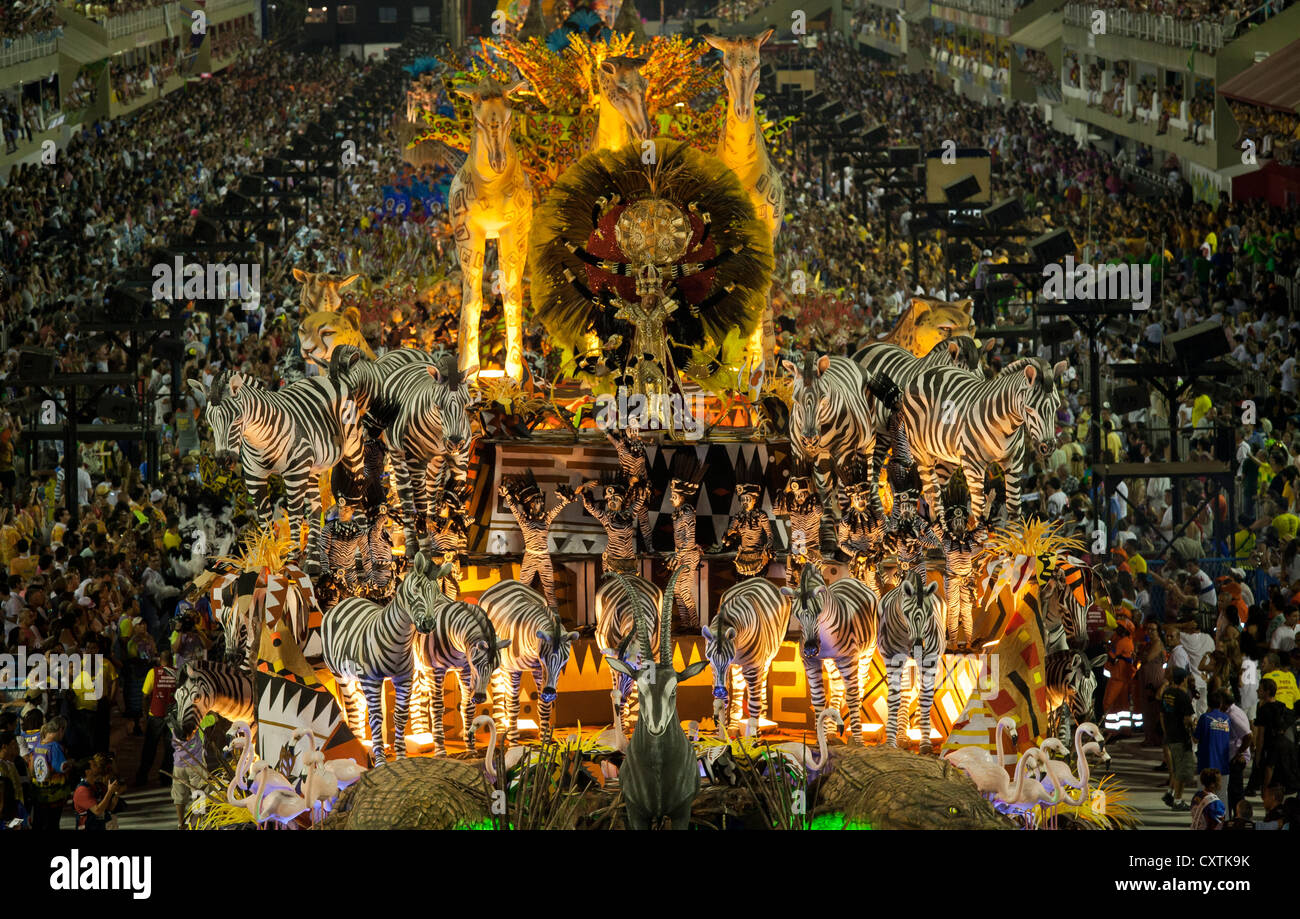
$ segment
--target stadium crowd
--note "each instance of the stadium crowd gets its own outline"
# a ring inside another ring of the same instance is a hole
[[[1170,807],[1195,809],[1198,826],[1295,825],[1293,794],[1300,789],[1295,741],[1297,621],[1300,617],[1300,435],[1295,368],[1296,332],[1285,282],[1297,268],[1293,218],[1258,202],[1198,203],[1172,161],[1170,190],[1135,188],[1108,150],[1082,149],[1023,107],[981,109],[926,77],[887,73],[842,43],[831,43],[805,56],[852,110],[891,127],[892,143],[937,147],[945,140],[991,150],[997,197],[1019,196],[1032,233],[1065,226],[1088,260],[1149,264],[1161,287],[1147,311],[1101,340],[1104,371],[1099,395],[1086,387],[1086,343],[1077,335],[1056,348],[1072,363],[1058,419],[1059,447],[1023,486],[1030,511],[1061,521],[1095,563],[1094,595],[1106,618],[1089,639],[1110,656],[1097,695],[1112,738],[1134,735],[1166,749]],[[388,245],[446,263],[446,225],[438,208],[403,219],[382,210],[382,189],[412,179],[398,159],[388,111],[370,118],[342,194],[322,195],[310,224],[275,248],[257,307],[189,323],[179,387],[165,362],[146,360],[140,370],[164,434],[158,486],[147,485],[131,442],[68,458],[46,446],[29,480],[18,413],[0,415],[0,560],[5,649],[80,651],[105,656],[108,691],[36,692],[0,724],[0,820],[56,827],[67,809],[82,823],[110,825],[123,785],[109,751],[126,746],[122,726],[144,739],[132,787],[152,781],[158,754],[172,751],[164,715],[182,661],[220,646],[208,609],[186,586],[204,558],[227,550],[243,523],[233,483],[202,456],[201,401],[185,384],[233,365],[272,382],[285,353],[295,348],[292,268],[342,269],[345,248],[378,253]],[[7,264],[0,313],[6,333],[2,388],[7,404],[27,394],[14,380],[20,346],[52,348],[62,371],[131,369],[114,343],[78,331],[81,316],[102,300],[118,269],[146,267],[149,251],[191,231],[195,218],[362,77],[364,67],[347,60],[263,50],[226,73],[160,100],[129,119],[85,128],[54,166],[17,166],[0,192],[0,257]],[[788,218],[777,245],[778,298],[796,268],[822,280],[830,345],[848,351],[886,332],[916,293],[953,300],[1012,251],[972,250],[970,275],[957,276],[934,240],[914,239],[908,207],[884,208],[842,171],[830,175],[797,144],[786,152]],[[1123,415],[1110,408],[1114,364],[1155,360],[1162,337],[1213,316],[1223,321],[1242,378],[1226,392],[1191,381],[1172,407],[1153,402]],[[1113,497],[1098,495],[1092,473],[1096,460],[1144,462],[1218,456],[1224,431],[1231,437],[1232,491],[1163,475],[1127,478]],[[1023,322],[1025,308],[1014,300],[988,304],[994,326]],[[807,348],[806,325],[785,321],[784,346]],[[1014,358],[1024,342],[1000,338],[991,369]],[[189,791],[179,782],[173,792],[180,821]],[[70,498],[82,509],[80,527],[68,527]],[[1251,816],[1247,796],[1263,794],[1264,811]],[[392,111],[401,106],[401,83],[391,86]],[[1104,456],[1089,452],[1096,427]]]

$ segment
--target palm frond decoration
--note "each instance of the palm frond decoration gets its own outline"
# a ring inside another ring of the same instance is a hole
[[[242,570],[251,570],[266,569],[272,571],[281,571],[296,548],[294,542],[288,535],[280,533],[274,525],[269,525],[263,529],[249,533],[242,541],[243,551],[241,555],[218,558],[218,563],[230,564]]]
[[[991,533],[982,554],[986,559],[1009,558],[1020,556],[1035,558],[1084,551],[1084,545],[1078,540],[1061,534],[1061,522],[1030,518],[1020,522],[1014,522]]]

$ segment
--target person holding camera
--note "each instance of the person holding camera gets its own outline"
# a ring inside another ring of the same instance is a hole
[[[178,674],[173,665],[173,654],[170,648],[163,648],[159,662],[147,674],[143,688],[143,696],[148,700],[146,728],[139,766],[135,778],[135,785],[140,788],[147,784],[161,748],[164,758],[171,745],[165,742],[170,735],[165,719],[172,705],[178,684]],[[170,779],[160,775],[159,784],[165,786],[170,784]]]
[[[97,753],[90,758],[84,776],[74,792],[72,800],[76,819],[76,830],[99,830],[116,829],[114,814],[120,803],[120,784],[112,774],[112,762],[109,754]]]

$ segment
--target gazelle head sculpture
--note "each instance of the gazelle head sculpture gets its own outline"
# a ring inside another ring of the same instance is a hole
[[[341,276],[325,272],[310,272],[294,267],[291,274],[302,286],[300,294],[300,315],[304,317],[316,312],[338,312],[342,303],[341,291],[356,281],[361,276],[355,273],[347,276]]]
[[[732,113],[739,121],[749,121],[754,115],[753,101],[759,81],[759,49],[775,32],[770,28],[756,37],[727,38],[710,35],[703,36],[711,46],[723,52],[724,81],[728,94]]]
[[[646,63],[646,59],[623,56],[617,56],[604,59],[596,68],[595,79],[597,94],[615,108],[627,125],[634,141],[640,142],[651,138],[652,134],[646,99],[647,80],[638,69]]]
[[[494,80],[486,79],[476,86],[466,89],[458,89],[457,93],[470,101],[474,120],[474,144],[483,144],[488,167],[497,174],[505,172],[509,158],[510,136],[513,117],[512,96],[527,87],[527,82],[520,81],[508,87]]]

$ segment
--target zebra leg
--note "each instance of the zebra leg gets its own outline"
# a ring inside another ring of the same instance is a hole
[[[613,709],[613,719],[612,724],[626,735],[626,726],[624,722],[624,701],[625,695],[624,676],[616,671],[611,670],[611,680],[612,686],[610,695]]]
[[[760,674],[757,668],[746,668],[742,671],[746,686],[746,705],[745,710],[746,718],[761,718],[763,712],[762,708],[763,702],[759,678]]]
[[[405,460],[410,476],[412,506],[410,526],[417,535],[417,540],[428,533],[429,527],[428,511],[429,507],[429,484],[430,480],[428,464],[421,463],[417,458],[408,454]]]
[[[253,478],[245,482],[246,487],[254,513],[255,522],[259,526],[264,526],[272,521],[272,503],[269,487],[265,478]]]
[[[542,584],[543,592],[548,607],[558,610],[558,604],[555,593],[553,568],[550,555],[536,557],[536,570]]]
[[[940,492],[933,463],[917,459],[917,468],[922,488],[922,495],[930,508],[932,520],[941,520],[943,512]]]
[[[434,756],[442,756],[446,755],[445,744],[444,713],[444,689],[445,669],[433,668],[430,679],[431,683],[432,722],[434,739]]]
[[[963,580],[949,572],[944,574],[944,583],[946,598],[946,643],[951,645],[961,642],[961,598],[963,590]]]
[[[384,740],[383,691],[383,679],[366,679],[361,682],[367,705],[371,743],[372,765],[377,766],[387,763]]]
[[[934,697],[938,662],[937,655],[927,655],[919,668],[919,676],[921,684],[918,703],[919,707],[921,737],[920,742],[920,753],[929,754],[932,750],[930,733],[931,709]]]
[[[409,702],[412,678],[408,676],[401,680],[394,679],[395,700],[394,711],[394,751],[396,759],[406,758],[405,732],[409,710]]]
[[[1004,468],[1003,478],[1006,501],[1007,517],[1008,521],[1017,521],[1021,519],[1021,469],[1017,468]]]
[[[897,748],[900,724],[900,712],[902,671],[906,663],[907,658],[900,654],[888,659],[886,663],[887,695],[888,721],[886,732],[886,741],[888,746]]]
[[[405,540],[405,557],[409,560],[413,558],[420,548],[415,526],[415,502],[414,491],[416,486],[412,479],[411,470],[404,455],[393,457],[393,476],[398,497],[401,504],[403,518],[402,522]]]
[[[985,509],[986,500],[984,492],[986,468],[969,463],[964,470],[964,474],[970,499],[969,528],[974,529],[982,522]]]
[[[432,731],[430,719],[430,683],[428,670],[418,665],[414,670],[409,706],[411,714],[409,722],[409,727],[412,733],[427,733]]]
[[[810,699],[814,718],[818,717],[820,713],[826,706],[825,689],[821,659],[804,657],[803,662],[810,695]]]
[[[522,671],[514,671],[509,674],[510,686],[506,707],[507,717],[507,738],[510,745],[518,744],[519,735],[518,726],[518,717],[520,706],[521,683]]]
[[[472,723],[476,706],[473,700],[473,691],[471,686],[472,676],[471,668],[468,664],[460,669],[461,711],[464,738],[467,750],[472,752],[476,750],[476,738],[472,727]]]
[[[836,658],[836,666],[839,671],[845,687],[845,701],[849,714],[849,725],[852,744],[860,742],[862,730],[861,717],[860,682],[858,660],[854,657]]]
[[[538,711],[539,737],[544,744],[551,740],[551,721],[553,702],[542,700],[541,691],[545,684],[544,673],[539,669],[533,671],[534,681],[538,691]]]

